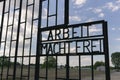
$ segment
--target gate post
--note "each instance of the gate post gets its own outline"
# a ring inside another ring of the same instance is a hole
[[[39,0],[39,13],[38,22],[38,26],[37,39],[37,46],[36,44],[37,48],[36,53],[36,58],[35,71],[35,78],[33,79],[38,80],[39,80],[39,70],[40,66],[39,68],[40,60],[40,55],[42,51],[41,50],[41,43],[42,39],[41,30],[41,25],[42,11],[42,1],[45,1],[43,0]]]
[[[108,44],[109,46],[108,41],[108,33],[107,22],[104,22],[103,24],[103,28],[104,42],[104,50],[105,54],[104,52],[105,56],[105,68],[106,72],[105,70],[106,76],[106,80],[110,80],[110,70],[109,57],[109,49]]]

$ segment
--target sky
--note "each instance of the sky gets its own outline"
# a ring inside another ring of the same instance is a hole
[[[71,7],[69,8],[71,8],[70,13],[70,18],[71,18],[70,22],[75,23],[91,21],[102,20],[104,20],[108,22],[108,28],[109,44],[109,51],[110,57],[112,53],[116,52],[120,52],[120,34],[119,36],[120,32],[120,21],[119,23],[120,19],[119,17],[120,11],[120,0],[72,0],[72,3],[70,3]],[[111,57],[110,58],[111,60]]]
[[[70,3],[69,10],[69,24],[75,24],[87,22],[102,20],[104,20],[108,22],[108,28],[109,46],[109,51],[110,57],[113,52],[120,52],[120,35],[119,37],[120,31],[120,14],[120,0],[70,0],[69,5]],[[64,8],[63,1],[65,0],[57,0],[59,1],[58,8],[58,24],[62,24],[64,20],[63,21],[64,17],[63,19],[64,12],[63,14]],[[35,51],[37,30],[37,22],[38,21],[34,22],[33,32],[32,53],[33,55]],[[28,17],[26,33],[26,38],[30,36],[31,27],[30,29],[29,27],[31,24],[31,12],[32,8],[29,8],[28,11]],[[47,12],[47,7],[45,2],[43,3],[42,20],[42,27],[45,26],[46,26],[46,17],[48,10]],[[21,33],[19,43],[21,43],[21,45],[19,45],[19,50],[20,54],[22,50],[21,46],[23,45],[23,41],[22,39],[24,35],[24,33]],[[34,0],[36,1],[35,11],[34,14],[34,18],[37,18],[38,16],[38,0]],[[82,59],[83,61],[83,65],[85,65],[89,64],[90,57],[85,57],[84,55]],[[21,22],[25,20],[25,5],[23,5],[22,15],[21,18],[22,18]],[[53,14],[55,11],[55,5],[51,5],[50,12],[48,13]],[[70,58],[72,58],[71,65],[75,65],[76,57]],[[99,56],[94,58],[95,60],[99,60],[99,61],[103,60],[103,57]],[[47,24],[52,25],[53,25],[55,21],[55,20],[51,18],[49,23]],[[0,3],[0,19],[2,15],[2,3]],[[28,54],[27,52],[28,50],[29,42],[27,43],[26,41],[26,49],[25,53]],[[19,13],[17,11],[15,19],[18,20],[17,16],[18,16]],[[51,3],[49,4],[53,4],[56,2],[53,0],[51,0]],[[60,64],[65,64],[65,62],[63,61],[60,61]],[[25,27],[21,27],[21,32],[23,32],[24,28]],[[33,0],[29,0],[29,4],[33,2]],[[11,14],[10,18],[11,20],[13,15]],[[23,0],[23,4],[25,4],[25,0]],[[97,28],[93,29],[96,31],[97,31]],[[16,35],[16,33],[14,30],[14,35]],[[11,13],[12,13],[13,12],[11,7]],[[19,0],[18,0],[17,4],[18,4],[19,4]],[[18,27],[15,27],[15,31],[17,28]],[[16,26],[17,26],[17,21],[16,24],[15,22]],[[13,35],[14,39],[16,38]],[[110,63],[112,66],[111,62],[110,60]],[[62,60],[62,59],[61,57],[60,60]],[[9,46],[10,45],[6,46],[9,47]],[[14,52],[14,47],[13,50]],[[0,52],[2,52],[1,50]],[[5,32],[4,33],[5,35]],[[63,59],[64,60],[64,57]]]

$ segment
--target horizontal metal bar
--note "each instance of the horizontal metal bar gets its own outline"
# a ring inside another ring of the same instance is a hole
[[[39,19],[40,18],[36,18],[31,21],[34,21]]]
[[[17,8],[13,10],[15,10],[15,11],[20,9],[21,8]]]
[[[38,78],[46,79],[46,77],[40,77]]]
[[[56,78],[62,80],[68,80],[65,78]],[[80,80],[78,79],[68,79],[71,80]]]
[[[6,0],[0,0],[0,2],[4,1]]]
[[[6,11],[6,12],[3,13],[5,14],[10,13],[8,12],[10,11]]]
[[[28,38],[24,38],[25,40],[29,39],[33,39],[30,37]]]
[[[60,24],[62,25],[52,26],[40,28],[42,30],[40,31],[45,31],[57,29],[66,28],[70,28],[78,26],[88,26],[96,24],[102,24],[106,21],[102,20],[98,21],[90,22],[77,24],[70,25]]]
[[[57,40],[43,40],[42,43],[54,43],[63,42],[67,42],[80,41],[93,40],[100,40],[104,39],[104,37],[100,35],[98,36],[86,37],[74,38],[63,39]]]
[[[13,24],[9,24],[11,25],[7,25],[9,26],[13,26]]]
[[[57,15],[55,14],[51,14],[53,15],[48,15],[48,17],[52,17]]]
[[[79,53],[72,53],[66,54],[68,53],[64,54],[58,54],[60,53],[56,54],[40,54],[40,56],[67,56],[65,55],[73,56],[86,55],[90,56],[93,55],[105,55],[105,53],[103,52],[89,52],[81,53],[77,52]]]
[[[22,56],[17,56],[17,58],[22,57],[36,57],[36,55],[26,55]],[[15,58],[15,56],[8,56],[10,57],[5,56],[8,58]]]
[[[22,21],[24,22],[20,22],[20,24],[26,23],[26,21]]]
[[[17,40],[13,40],[11,41],[15,41]]]
[[[1,43],[5,43],[5,41],[1,41]]]
[[[33,2],[32,4],[28,4],[27,7],[29,6],[33,6],[34,4]]]
[[[10,76],[14,76],[12,75],[7,75]]]

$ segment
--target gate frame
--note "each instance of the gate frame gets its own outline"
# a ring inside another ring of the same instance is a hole
[[[35,80],[39,80],[39,71],[40,57],[41,52],[42,54],[41,50],[41,46],[40,46],[42,43],[41,44],[42,40],[42,36],[41,32],[42,32],[41,28],[41,24],[42,10],[42,1],[45,1],[43,0],[39,0],[39,5],[40,3],[39,10],[39,15],[38,26],[37,41],[37,47],[36,56],[35,71]],[[105,68],[106,72],[105,70],[106,76],[106,80],[110,80],[110,73],[109,58],[109,49],[108,45],[109,47],[108,40],[108,35],[107,22],[105,21],[101,21],[104,22],[103,27],[104,41],[105,41],[104,44],[104,49],[103,47],[105,54],[105,66],[106,70]],[[20,19],[21,15],[22,5],[22,0],[20,0],[20,5],[19,18],[18,23],[17,38],[15,52],[15,58],[14,62],[15,60],[13,75],[13,80],[15,80],[16,74],[16,69],[17,57],[18,47],[19,39],[20,27],[20,23],[21,17]],[[65,10],[64,15],[65,13],[64,21],[64,25],[67,26],[68,26],[69,22],[69,0],[65,0]],[[3,1],[3,6],[2,17],[1,26],[0,43],[0,47],[1,45],[2,32],[3,26],[4,16],[5,8],[5,4],[6,0],[0,0],[0,2]],[[67,80],[69,80],[69,55],[68,55],[66,59],[67,63],[67,67],[66,72],[67,72],[66,74],[66,78],[68,78]],[[60,25],[55,25],[58,26]],[[80,56],[79,59],[80,61]],[[93,74],[92,76],[94,76]]]

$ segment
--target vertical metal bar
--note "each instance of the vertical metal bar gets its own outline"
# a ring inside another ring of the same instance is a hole
[[[46,55],[47,53],[46,58],[46,78],[44,79],[48,80],[48,57],[49,59],[48,54],[47,52]]]
[[[110,71],[109,58],[109,49],[108,45],[109,47],[108,40],[108,33],[107,22],[104,22],[103,25],[103,31],[104,39],[103,43],[104,41],[104,45],[105,59],[105,64],[106,72],[105,70],[106,76],[106,80],[110,80]]]
[[[65,5],[64,18],[64,24],[67,24],[65,25],[69,24],[69,0],[65,0]]]
[[[11,0],[9,0],[8,8],[8,12],[7,16],[8,14],[7,18],[8,16],[7,20],[7,24],[6,29],[7,27],[5,35],[5,41],[3,54],[3,63],[4,61],[4,60],[6,56],[5,57],[6,49],[6,45],[8,34],[8,27],[9,21],[10,9],[10,4]],[[2,68],[1,73],[1,80],[3,76],[3,74],[4,64],[2,64],[1,70]],[[4,22],[3,21],[3,23],[4,23]]]
[[[34,12],[35,0],[33,0],[33,6],[32,13],[32,17],[31,30],[31,35],[30,44],[29,57],[29,61],[28,74],[28,80],[30,80],[30,68],[31,56],[32,43],[32,41],[33,35],[32,37],[33,29],[33,22],[34,16]]]
[[[3,5],[2,16],[1,27],[0,40],[0,47],[1,49],[1,44],[2,36],[2,32],[4,19],[5,6],[6,1],[4,0]],[[0,77],[1,75],[0,79],[2,80],[2,68],[1,66],[1,70],[0,74],[1,72]]]
[[[89,37],[89,26],[87,26],[87,37]]]
[[[0,28],[1,26],[0,38],[0,48],[1,46],[2,34],[3,25],[4,19],[5,6],[6,0],[3,1],[3,5],[2,16],[1,24]]]
[[[48,0],[47,11],[47,28],[49,25],[49,3],[50,5],[49,1],[50,0]]]
[[[81,26],[81,39],[83,36],[83,26]]]
[[[24,30],[23,34],[24,32],[23,39],[23,45],[22,49],[23,47],[22,53],[22,57],[21,70],[21,75],[20,80],[22,80],[23,74],[23,68],[24,64],[23,66],[24,59],[24,55],[25,45],[26,39],[25,41],[26,30],[27,20],[27,16],[28,10],[27,12],[28,8],[28,5],[27,7],[28,3],[28,0],[26,0],[26,9],[25,14],[26,12],[25,17],[25,21]]]
[[[66,80],[69,80],[69,54],[66,54]]]
[[[9,57],[9,62],[10,60],[10,58],[12,46],[12,41],[13,29],[13,25],[12,25],[11,36],[10,40],[11,38],[10,43]],[[14,23],[14,19],[15,21],[14,16],[15,18],[15,12],[16,0],[14,0],[14,8],[13,15],[13,19],[12,24],[15,24]],[[7,75],[6,79],[8,80],[9,71],[10,63],[10,61],[8,67],[7,71]]]
[[[41,24],[42,10],[42,0],[39,0],[39,15],[38,20],[39,18],[38,22],[38,26],[37,39],[37,47],[36,54],[36,58],[35,71],[35,80],[39,80],[39,72],[41,71],[39,71],[40,57],[39,55],[42,54],[42,50],[40,49],[42,49],[40,45],[42,44],[41,41],[42,41],[41,28]]]
[[[79,80],[81,80],[81,56],[79,54]]]
[[[56,54],[56,64],[55,68],[56,66],[55,75],[55,80],[57,80],[57,74],[58,74],[57,70],[57,66],[58,56]]]
[[[20,0],[20,7],[19,14],[18,23],[17,36],[16,44],[15,53],[14,66],[13,76],[13,80],[15,80],[16,76],[16,68],[17,58],[18,48],[19,40],[20,28],[21,17],[22,5],[22,0]]]
[[[58,0],[56,0],[56,18],[55,25],[57,25],[58,13]]]
[[[91,79],[94,80],[94,69],[93,64],[94,66],[93,60],[94,62],[93,58],[93,54],[91,54],[91,71],[92,71],[91,75]]]
[[[57,73],[58,69],[57,67],[58,67],[57,63],[58,65],[57,61],[58,63],[58,56],[56,54],[56,62],[55,75],[55,80],[57,80],[57,76],[58,72]],[[55,25],[57,26],[58,13],[58,0],[56,0],[56,16]]]
[[[100,52],[102,52],[102,39],[99,41],[100,45],[99,43],[100,47]]]
[[[94,80],[94,60],[93,53],[91,53],[91,72],[92,72],[91,76],[92,80]],[[93,41],[91,41],[91,45],[92,43],[93,45]],[[91,48],[93,48],[92,45],[91,46]],[[92,49],[92,50],[93,50],[94,49]]]

